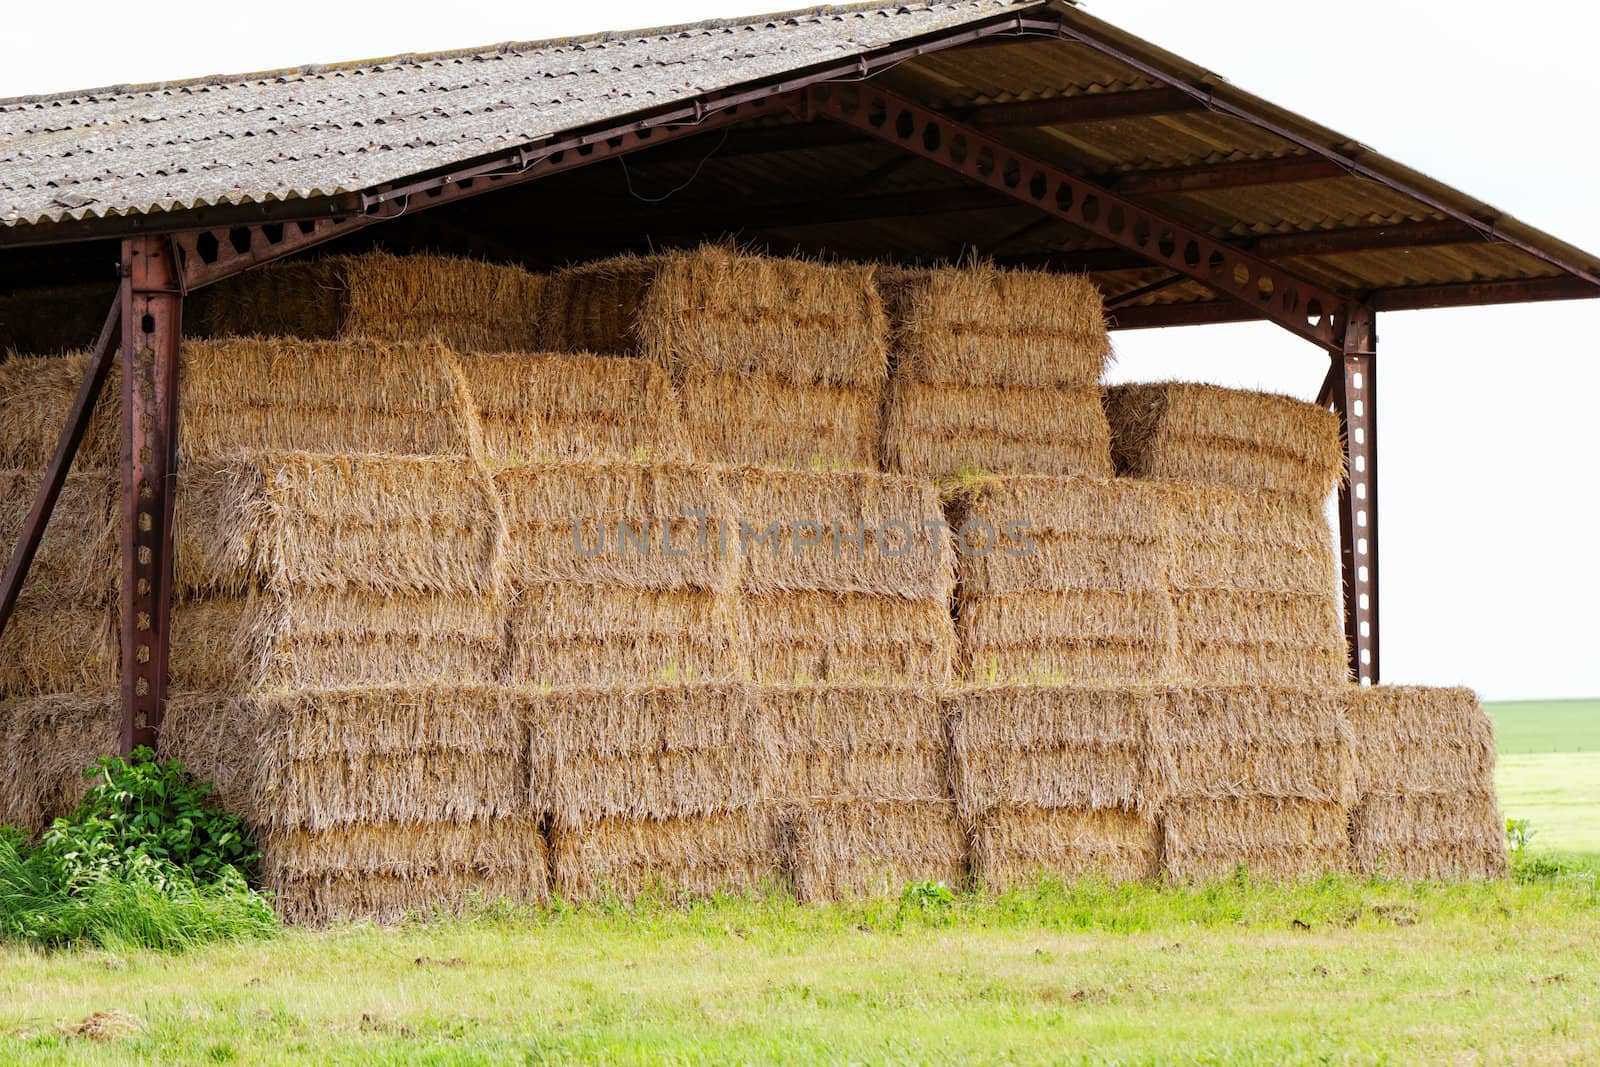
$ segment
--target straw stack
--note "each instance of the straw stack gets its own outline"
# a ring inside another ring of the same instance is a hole
[[[742,254],[726,247],[709,245],[693,251],[599,261],[555,273],[549,282],[544,313],[546,347],[565,350],[641,354],[675,374],[692,454],[707,461],[807,468],[871,468],[876,465],[881,403],[887,375],[886,322],[871,266],[836,266]]]
[[[725,472],[738,520],[729,532],[730,548],[739,552],[742,617],[749,633],[751,673],[762,682],[821,681],[943,685],[952,675],[956,639],[948,608],[955,576],[951,545],[935,489],[912,479],[864,472],[798,472],[745,467]]]
[[[951,734],[957,801],[963,819],[973,828],[973,874],[984,885],[1001,889],[1042,873],[1069,879],[1091,874],[1117,881],[1150,878],[1158,872],[1160,787],[1147,764],[1151,720],[1164,699],[1161,689],[1002,685],[959,689],[951,699]]]
[[[119,701],[115,693],[82,692],[27,696],[0,700],[0,826],[13,825],[38,833],[56,818],[69,815],[93,783],[83,774],[101,756],[118,751],[120,729]]]
[[[952,491],[950,515],[959,540],[957,610],[963,678],[974,681],[1136,684],[1163,681],[1173,661],[1175,622],[1167,584],[1166,493],[1157,486],[1125,480],[1023,476],[974,480]]]
[[[1281,395],[1186,383],[1168,382],[1123,385],[1107,389],[1106,402],[1118,472],[1127,476],[1278,492],[1302,497],[1319,508],[1344,475],[1338,415],[1322,407]]]
[[[551,825],[553,878],[557,892],[566,899],[584,899],[608,893],[631,894],[650,887],[692,895],[753,888],[775,871],[777,860],[768,823],[758,804],[762,761],[770,746],[758,707],[748,687],[735,683],[568,688],[520,693],[513,698],[528,729],[531,805]]]
[[[1332,690],[1301,690],[1278,687],[1250,687],[1171,689],[1152,717],[1152,770],[1164,799],[1163,850],[1166,873],[1179,880],[1201,880],[1225,876],[1241,867],[1259,875],[1286,880],[1318,876],[1347,869],[1351,860],[1347,830],[1354,793],[1351,741]]]
[[[372,253],[271,265],[241,274],[202,292],[189,316],[191,335],[211,337],[269,335],[320,340],[366,339],[397,344],[433,338],[461,351],[535,351],[542,277],[518,268],[450,257]]]
[[[584,685],[629,681],[741,678],[748,670],[748,644],[739,626],[735,598],[739,557],[719,544],[718,529],[728,524],[732,506],[718,473],[703,464],[575,461],[502,468],[493,476],[504,503],[509,535],[508,581],[511,594],[507,680],[513,684]]]
[[[787,866],[800,900],[820,900],[878,892],[897,893],[906,882],[941,881],[955,888],[966,881],[966,840],[951,797],[947,738],[942,704],[933,688],[886,686],[791,685],[760,687],[759,700],[773,749],[764,774],[764,792],[776,815]]]
[[[51,462],[70,409],[84,377],[89,357],[82,351],[59,356],[12,355],[0,361],[0,469],[42,470]],[[111,370],[73,463],[73,471],[114,470],[120,447],[120,411],[118,375]]]
[[[1345,680],[1347,668],[1336,557],[1331,531],[1320,510],[1298,497],[1218,486],[1169,484],[1170,581],[1176,618],[1176,678],[1188,684],[1287,686],[1332,686]]]
[[[165,754],[181,759],[199,775],[226,783],[220,798],[256,828],[263,854],[262,879],[286,917],[308,922],[357,913],[391,919],[405,912],[459,903],[474,894],[544,900],[547,890],[544,842],[527,800],[527,734],[505,689],[479,686],[305,689],[242,697],[195,694],[175,696],[162,732]]]
[[[1355,753],[1357,803],[1352,822],[1356,868],[1363,873],[1418,879],[1497,877],[1506,871],[1504,828],[1494,794],[1495,747],[1492,724],[1472,691],[1464,688],[1384,687],[1347,687],[1340,691],[1343,712],[1352,734]]]
[[[988,263],[970,267],[891,272],[884,276],[885,299],[892,317],[895,366],[885,424],[884,449],[888,469],[926,477],[946,477],[977,470],[995,473],[1111,476],[1110,437],[1098,383],[1111,352],[1100,293],[1084,276],[1001,270]]]

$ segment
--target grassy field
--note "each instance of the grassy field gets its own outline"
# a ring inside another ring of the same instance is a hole
[[[1600,854],[1600,701],[1562,701],[1489,704],[1488,708],[1494,720],[1500,756],[1497,772],[1497,787],[1504,812],[1509,817],[1529,819],[1535,835],[1534,843],[1543,849]]]
[[[1600,869],[1592,866],[1536,883],[1404,886],[1335,881],[1300,887],[1224,885],[1201,890],[1047,886],[998,898],[802,907],[780,899],[489,916],[400,929],[347,926],[321,932],[290,930],[274,941],[203,949],[182,957],[0,950],[0,1062],[531,1063],[555,1062],[1200,1063],[1578,1062],[1600,1047]],[[106,1031],[98,1041],[74,1030]]]

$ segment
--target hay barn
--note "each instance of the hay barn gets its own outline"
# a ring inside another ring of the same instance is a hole
[[[1600,297],[1600,260],[1058,0],[933,0],[870,4],[333,66],[0,100],[0,809],[0,820],[36,830],[77,803],[93,757],[142,745],[183,760],[258,832],[264,882],[287,917],[392,916],[485,893],[534,900],[788,888],[805,900],[897,891],[907,880],[1002,886],[1040,876],[1204,880],[1245,868],[1285,880],[1345,870],[1418,878],[1493,877],[1503,870],[1488,719],[1470,690],[1380,686],[1376,315],[1391,310]],[[1118,330],[1270,321],[1329,357],[1315,402],[1187,383],[1104,384]]]

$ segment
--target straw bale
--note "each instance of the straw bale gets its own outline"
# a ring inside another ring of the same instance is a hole
[[[1356,788],[1359,796],[1493,794],[1496,752],[1493,724],[1471,689],[1410,686],[1346,686],[1337,691],[1342,712],[1352,734],[1355,757]]]
[[[948,602],[955,580],[953,548],[936,489],[931,484],[904,477],[858,472],[797,472],[745,467],[728,471],[724,476],[738,517],[739,550],[742,557],[741,590],[754,595],[811,591],[870,594],[911,600],[926,599]]]
[[[1365,875],[1422,880],[1503,877],[1507,869],[1505,824],[1492,791],[1461,791],[1453,793],[1368,794],[1355,809],[1351,819],[1355,870]]]
[[[1170,597],[1164,592],[1130,593],[1050,592],[961,597],[956,625],[960,651],[959,676],[973,682],[1019,681],[1036,683],[1129,685],[1162,681],[1170,675],[1176,651],[1176,626]]]
[[[83,605],[49,596],[42,598],[25,595],[20,598],[0,640],[0,694],[83,693],[116,688],[120,674],[120,654],[113,607],[102,605]]]
[[[751,807],[758,799],[762,761],[770,746],[758,707],[747,686],[739,684],[674,684],[642,686],[631,685],[527,691],[512,698],[528,728],[533,810],[549,816],[556,828],[575,829],[609,819],[668,819],[708,815]]]
[[[965,887],[968,871],[967,840],[950,799],[815,802],[787,808],[781,817],[781,836],[796,895],[802,901],[827,900],[853,896],[898,894],[908,882],[942,882],[953,889]]]
[[[769,816],[754,809],[709,815],[667,819],[612,818],[578,829],[553,828],[550,835],[552,879],[555,894],[568,901],[590,900],[613,894],[629,897],[652,891],[675,897],[709,897],[720,892],[745,893],[760,889],[778,875],[779,857]]]
[[[1163,866],[1168,876],[1181,881],[1199,881],[1227,877],[1242,867],[1258,876],[1285,881],[1314,878],[1350,869],[1349,808],[1340,804],[1295,797],[1227,796],[1210,799],[1183,799],[1169,802],[1163,816]]]
[[[1115,882],[1149,880],[1159,873],[1161,836],[1159,822],[1152,813],[1113,808],[1045,807],[1026,805],[989,808],[975,824],[972,834],[972,865],[975,881],[989,889],[1002,890],[1025,884],[1043,875],[1069,880],[1092,876]]]
[[[663,254],[636,317],[640,351],[668,367],[778,376],[799,384],[880,386],[888,379],[887,320],[876,284],[875,267],[864,264],[836,264],[744,254],[726,246],[706,245],[693,251]]]
[[[235,694],[184,690],[173,684],[159,733],[160,758],[179,760],[195,778],[212,784],[212,798],[223,808],[250,819],[255,815],[255,791],[263,760],[256,729],[258,720],[245,709]]]
[[[1028,811],[1045,809],[1151,811],[1160,808],[1162,789],[1147,763],[1152,720],[1166,699],[1160,689],[1015,685],[996,685],[962,688],[950,696],[950,728],[957,801],[964,820],[977,821],[994,807]],[[1021,833],[1025,821],[1011,824]]]
[[[1313,499],[1320,504],[1343,478],[1344,459],[1338,416],[1327,409],[1286,396],[1187,383],[1167,382],[1116,386],[1108,391],[1106,402],[1118,471],[1126,475],[1175,481],[1219,484],[1241,489],[1278,491]]]
[[[791,802],[874,800],[923,801],[948,799],[951,789],[945,714],[937,690],[930,687],[823,685],[772,685],[757,689],[762,716],[772,742],[772,754],[762,772],[765,795]]]
[[[958,267],[883,271],[882,285],[893,328],[893,346],[898,372],[914,381],[954,385],[1047,387],[1095,385],[1113,355],[1100,292],[1085,275],[1002,269],[983,261]]]
[[[739,604],[731,594],[699,590],[646,590],[557,582],[537,585],[521,590],[510,607],[507,682],[519,685],[587,685],[646,680],[716,681],[740,679],[749,674],[749,637],[740,624]]]
[[[83,775],[102,756],[120,752],[120,715],[117,694],[102,691],[97,693],[55,694],[18,698],[0,704],[0,814],[0,825],[16,825],[34,832],[42,831],[53,819],[70,814],[93,783]]]
[[[68,475],[54,507],[42,541],[28,573],[24,593],[43,599],[95,604],[109,598],[119,560],[118,525],[113,513],[114,477],[108,472],[81,470]],[[0,469],[0,550],[7,557],[19,539],[36,492],[46,475],[42,470]]]
[[[545,462],[558,459],[648,458],[663,460],[687,460],[688,451],[678,398],[667,372],[649,361],[578,354],[482,354],[457,356],[481,430],[485,457],[495,463]]]
[[[117,291],[115,283],[89,283],[68,285],[21,287],[0,294],[0,360],[9,352],[40,354],[64,352],[91,344],[98,336]]]
[[[753,374],[694,367],[680,373],[679,389],[689,450],[696,459],[727,464],[746,463],[801,469],[874,469],[878,468],[884,388],[877,384],[867,386],[797,383],[777,374]]]
[[[363,338],[390,343],[432,338],[463,351],[524,351],[537,349],[537,329],[544,278],[516,267],[442,256],[372,253],[271,265],[217,284],[200,302],[196,331],[212,336],[269,334],[323,340]]]
[[[731,590],[737,582],[738,553],[722,549],[718,530],[727,530],[732,506],[719,474],[709,466],[668,462],[570,461],[506,467],[495,472],[494,481],[503,501],[509,537],[508,577],[517,589],[557,582],[574,582],[638,590]]]
[[[744,598],[743,622],[748,631],[752,677],[764,682],[814,682],[942,685],[952,680],[956,650],[955,629],[946,603],[933,599],[913,600],[869,594],[798,592]]]
[[[58,356],[34,356],[14,355],[0,357],[0,468],[43,469],[51,462],[72,403],[83,380],[89,357],[87,352],[76,351]],[[120,414],[119,377],[115,368],[111,369],[73,462],[73,470],[114,469],[120,450]]]
[[[542,295],[539,323],[539,347],[553,351],[590,352],[606,355],[627,355],[640,353],[638,322],[641,307],[662,263],[662,256],[639,256],[630,254],[573,265],[551,273]]]
[[[504,609],[495,599],[430,595],[387,595],[353,590],[315,591],[289,595],[267,592],[180,600],[173,608],[171,674],[173,687],[245,693],[271,689],[414,684],[495,684],[503,677],[506,653]]]
[[[340,917],[369,917],[383,921],[463,904],[472,898],[506,898],[543,904],[548,898],[548,861],[546,845],[536,819],[508,818],[454,823],[360,823],[339,825],[320,831],[274,830],[262,835],[262,884],[273,893],[278,910],[293,921],[318,922]]]
[[[1064,475],[1083,474],[1109,478],[1113,473],[1109,430],[1098,386],[985,386],[933,384],[896,378],[884,417],[884,461],[887,469],[918,477],[948,478],[973,469],[1006,474]]]
[[[1348,808],[1354,799],[1354,773],[1350,732],[1340,714],[1336,695],[1328,689],[1296,689],[1284,687],[1236,686],[1172,689],[1152,707],[1150,756],[1154,780],[1160,783],[1160,794],[1177,800],[1292,798]]]
[[[183,461],[255,450],[466,456],[473,453],[476,429],[462,380],[448,350],[438,344],[362,340],[310,341],[278,337],[197,341],[184,346],[181,450]]]
[[[1296,686],[1333,686],[1347,680],[1348,663],[1339,607],[1334,598],[1324,595],[1286,594],[1225,590],[1196,590],[1174,594],[1177,659],[1172,673],[1180,680],[1212,684],[1266,684]]]

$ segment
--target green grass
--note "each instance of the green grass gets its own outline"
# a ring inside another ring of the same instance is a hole
[[[1506,816],[1530,820],[1536,847],[1563,851],[1600,854],[1600,701],[1493,702],[1486,706],[1495,724],[1499,755],[1496,779],[1497,790]]]
[[[1533,884],[1401,885],[1332,880],[1298,888],[1225,884],[1200,890],[1051,885],[994,899],[964,897],[932,908],[886,903],[804,907],[780,899],[723,901],[679,909],[652,905],[510,914],[397,929],[352,925],[321,932],[295,929],[268,943],[208,946],[178,957],[0,948],[0,1062],[530,1063],[553,1062],[937,1062],[1303,1063],[1578,1060],[1600,1047],[1600,865]],[[142,1029],[102,1044],[63,1031],[95,1011],[131,1012]]]

